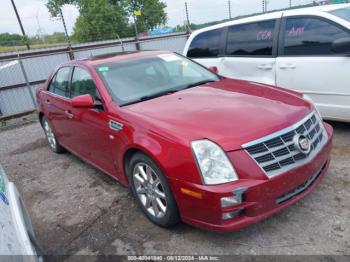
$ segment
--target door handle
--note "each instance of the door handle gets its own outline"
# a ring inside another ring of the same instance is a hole
[[[48,99],[46,99],[45,102],[46,104],[50,104],[50,100]]]
[[[296,65],[291,63],[287,64],[284,64],[280,65],[280,69],[295,69],[296,67]]]
[[[262,64],[258,66],[258,69],[265,70],[272,70],[273,69],[273,65],[269,64]]]
[[[65,114],[69,119],[72,119],[74,117],[73,113],[69,110],[67,110],[66,109]]]

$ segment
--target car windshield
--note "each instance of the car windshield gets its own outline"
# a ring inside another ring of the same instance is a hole
[[[176,54],[170,53],[166,53],[144,58],[125,61],[97,66],[96,69],[98,73],[111,93],[113,99],[121,106],[139,102],[151,99],[188,88],[200,85],[205,83],[217,81],[220,79],[217,75],[190,60]]]
[[[350,8],[342,8],[338,9],[335,10],[331,11],[330,12],[330,13],[345,20],[350,22]]]

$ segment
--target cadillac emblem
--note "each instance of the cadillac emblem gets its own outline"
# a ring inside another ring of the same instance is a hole
[[[298,134],[294,138],[294,145],[296,149],[300,151],[300,152],[304,154],[308,154],[311,150],[311,146],[310,141],[306,136]]]

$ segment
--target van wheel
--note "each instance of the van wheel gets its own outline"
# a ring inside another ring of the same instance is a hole
[[[65,152],[65,149],[60,145],[55,136],[50,125],[45,117],[43,117],[41,121],[42,122],[42,126],[44,130],[48,143],[52,151],[56,153],[61,153]]]
[[[129,167],[128,177],[130,186],[134,196],[145,215],[154,223],[162,227],[172,227],[179,223],[180,220],[177,206],[171,190],[166,178],[154,161],[147,156],[141,153],[136,153],[131,159]]]

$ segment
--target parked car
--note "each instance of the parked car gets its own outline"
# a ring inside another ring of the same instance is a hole
[[[313,7],[277,12],[235,20],[196,31],[191,35],[185,47],[183,54],[208,67],[215,66],[223,76],[268,84],[295,90],[304,94],[306,99],[313,101],[325,119],[344,121],[350,122],[350,91],[347,79],[347,75],[350,70],[350,4]]]
[[[39,245],[36,240],[31,221],[27,211],[19,194],[14,183],[9,181],[3,169],[0,164],[0,256],[3,256],[4,261],[14,261],[9,258],[15,255],[16,261],[43,261],[43,254]]]
[[[283,209],[309,194],[317,185],[328,169],[333,132],[331,126],[323,122],[311,104],[298,93],[260,84],[221,77],[189,59],[173,53],[158,51],[150,51],[109,55],[68,62],[59,66],[37,93],[40,120],[51,148],[55,152],[60,153],[67,149],[116,179],[131,189],[142,210],[150,220],[160,226],[171,227],[181,220],[190,224],[216,231],[233,231],[257,222]]]

